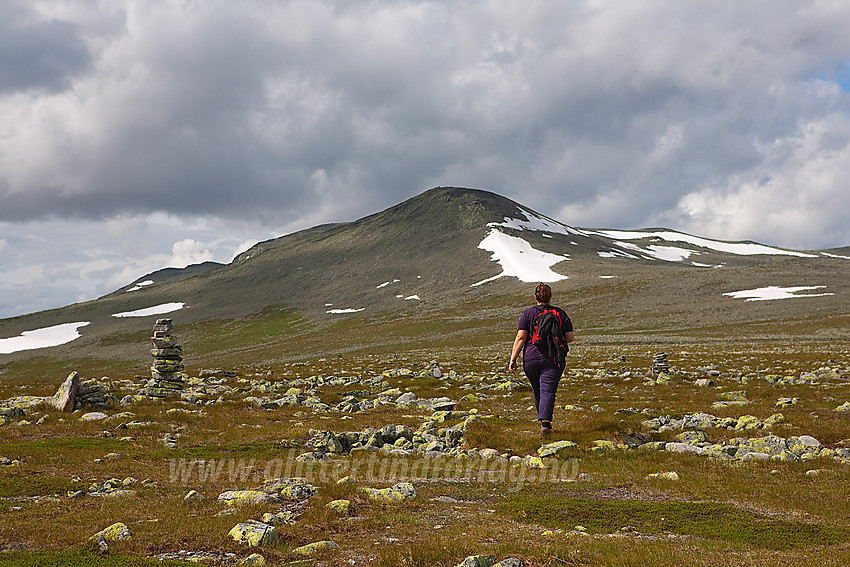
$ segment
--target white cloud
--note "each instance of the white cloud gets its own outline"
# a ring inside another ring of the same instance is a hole
[[[213,259],[213,255],[209,249],[205,247],[204,243],[191,239],[185,239],[175,243],[172,247],[172,255],[169,261],[169,266],[173,267],[182,268],[192,264],[202,263]]]
[[[772,2],[667,2],[623,3],[488,0],[484,2],[345,2],[332,0],[215,2],[94,1],[0,2],[0,33],[4,57],[0,71],[0,214],[4,278],[0,283],[0,316],[110,291],[153,269],[209,259],[227,261],[247,243],[326,222],[351,220],[381,210],[437,184],[493,190],[568,225],[620,228],[662,226],[721,239],[750,239],[785,247],[824,248],[850,244],[849,197],[845,189],[850,151],[850,96],[835,79],[847,71],[849,3],[788,2],[778,11]],[[56,54],[59,66],[28,75],[33,54]],[[48,277],[9,279],[29,262]],[[56,273],[74,274],[58,286]]]

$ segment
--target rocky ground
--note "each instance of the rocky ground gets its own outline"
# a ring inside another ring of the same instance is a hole
[[[524,376],[505,371],[506,352],[486,348],[380,356],[317,358],[260,367],[236,363],[224,369],[187,368],[179,389],[163,394],[149,376],[59,377],[39,384],[2,383],[0,414],[0,563],[107,564],[117,557],[143,563],[196,562],[220,565],[428,565],[505,566],[629,564],[846,564],[850,557],[847,499],[850,492],[850,366],[847,349],[833,345],[734,345],[701,347],[666,344],[664,355],[644,345],[599,345],[574,348],[558,396],[553,437],[541,441]]]

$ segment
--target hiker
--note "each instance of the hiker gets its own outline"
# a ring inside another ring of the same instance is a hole
[[[541,426],[541,438],[546,438],[551,434],[554,403],[557,388],[565,367],[565,355],[568,349],[567,343],[574,341],[574,335],[572,323],[566,312],[559,308],[551,306],[552,291],[550,286],[540,282],[535,291],[537,306],[525,310],[519,320],[517,333],[512,349],[509,366],[509,371],[514,372],[517,368],[517,357],[522,349],[523,355],[523,368],[533,388],[535,406]],[[538,329],[545,313],[549,313],[555,327],[552,333],[552,325],[544,325]],[[541,337],[534,336],[542,329],[550,329]]]

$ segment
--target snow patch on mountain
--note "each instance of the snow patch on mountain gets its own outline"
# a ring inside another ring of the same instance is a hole
[[[70,342],[80,337],[79,328],[90,324],[92,322],[72,322],[23,332],[18,336],[6,338],[0,338],[0,354],[9,354],[21,351],[57,346]]]
[[[814,297],[833,295],[833,293],[799,294],[797,292],[824,288],[827,286],[804,286],[790,287],[769,286],[755,289],[723,293],[723,295],[748,301],[757,301],[787,299],[791,298]]]
[[[144,287],[155,284],[153,280],[145,280],[147,281],[140,282],[133,287],[129,289],[126,290],[126,292],[134,292],[144,288]]]
[[[682,242],[717,251],[738,255],[784,255],[811,258],[818,257],[815,255],[771,247],[755,243],[735,243],[718,241],[668,230],[653,232],[610,230],[596,230],[591,232],[603,236],[619,240],[634,240],[648,238],[656,238],[670,242]]]
[[[343,309],[331,309],[326,311],[327,314],[343,314],[360,312],[365,310],[365,308],[347,308]]]
[[[547,233],[564,234],[585,235],[583,232],[558,222],[554,220],[531,212],[521,208],[517,208],[519,213],[525,216],[525,220],[514,218],[504,217],[504,222],[500,223],[490,223],[486,226],[493,227],[498,227],[511,228],[517,230],[529,230]]]
[[[521,238],[508,235],[494,228],[489,233],[479,244],[478,248],[492,252],[491,259],[499,263],[503,270],[499,275],[472,284],[472,288],[502,277],[510,276],[515,277],[524,282],[554,282],[569,278],[555,272],[550,268],[561,261],[570,259],[568,255],[558,255],[534,249],[528,242]]]
[[[112,316],[117,318],[134,317],[141,317],[164,314],[182,309],[186,304],[182,302],[170,302],[142,309],[114,314]]]

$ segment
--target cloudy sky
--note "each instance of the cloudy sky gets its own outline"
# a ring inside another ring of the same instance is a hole
[[[419,1],[44,0],[0,1],[0,318],[98,297],[156,269],[207,260],[228,261],[252,243],[324,222],[354,220],[441,184],[493,190],[574,226],[618,228],[661,226],[721,239],[746,239],[793,248],[815,249],[850,245],[850,3],[844,1],[640,2],[573,1]]]

